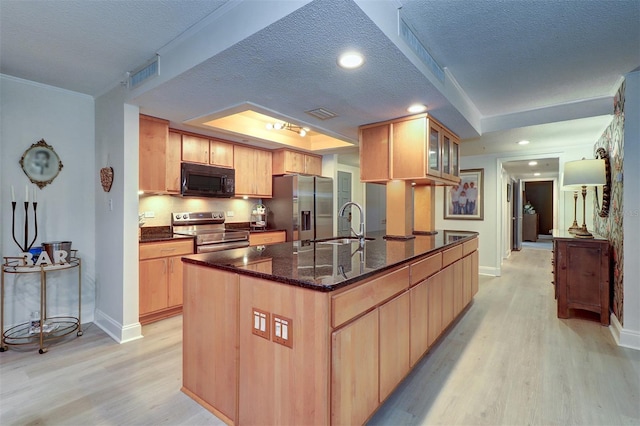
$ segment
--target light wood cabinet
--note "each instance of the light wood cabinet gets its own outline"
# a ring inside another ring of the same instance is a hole
[[[362,181],[383,183],[393,180],[407,180],[420,184],[453,184],[459,182],[459,138],[445,127],[427,114],[421,114],[360,127],[360,164]]]
[[[383,124],[360,128],[359,135],[360,151],[360,164],[366,167],[360,167],[360,177],[362,182],[384,182],[390,180],[390,134],[391,124]]]
[[[272,156],[271,152],[239,145],[234,145],[234,166],[236,174],[235,191],[237,196],[242,196],[268,198],[272,198]]]
[[[379,311],[376,309],[346,326],[332,333],[331,380],[331,425],[362,425],[379,404]]]
[[[322,158],[321,156],[285,149],[274,151],[273,154],[273,175],[294,174],[303,174],[320,176],[322,173]]]
[[[407,374],[410,368],[410,293],[408,291],[379,307],[379,328],[380,338],[379,347],[380,351],[379,360],[379,379],[380,383],[379,394],[379,402],[384,401]]]
[[[210,153],[209,164],[227,168],[233,168],[234,164],[234,145],[230,143],[215,139],[210,139],[209,149]]]
[[[149,243],[141,243],[139,247],[139,307],[140,323],[145,324],[180,313],[183,301],[183,265],[181,259],[183,255],[194,254],[193,241],[189,239],[179,241],[168,241]]]
[[[179,179],[175,177],[180,173],[180,158],[177,152],[176,140],[175,135],[170,135],[168,121],[143,115],[139,116],[139,189],[146,192],[157,193],[179,193]]]
[[[429,309],[428,302],[428,288],[427,281],[425,280],[410,289],[410,295],[410,351],[410,365],[413,366],[423,355],[429,349],[428,332]]]
[[[165,171],[166,179],[166,190],[171,193],[180,193],[181,189],[181,145],[182,135],[173,131],[169,131],[169,138],[166,150],[166,166]]]
[[[442,271],[442,329],[446,328],[453,320],[454,316],[454,303],[455,277],[454,270],[455,264],[449,266]]]
[[[274,231],[272,232],[267,232],[251,233],[249,237],[250,246],[266,245],[273,244],[281,243],[286,241],[286,231]]]
[[[443,329],[442,316],[442,297],[443,273],[440,272],[427,279],[428,297],[428,345],[430,348],[435,341],[436,341]]]
[[[210,143],[208,138],[201,137],[187,134],[182,134],[182,161],[194,163],[209,164],[210,154],[209,156]]]

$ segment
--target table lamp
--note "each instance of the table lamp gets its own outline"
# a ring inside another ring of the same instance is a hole
[[[603,186],[606,184],[605,169],[605,161],[601,159],[584,159],[565,163],[564,167],[563,182],[562,190],[570,190],[574,191],[574,224],[569,228],[569,232],[573,233],[577,238],[593,238],[593,235],[587,230],[586,221],[586,201],[587,187],[592,186]],[[583,223],[581,227],[577,228],[577,223],[575,219],[576,214],[577,196],[577,190],[581,190],[583,201]]]

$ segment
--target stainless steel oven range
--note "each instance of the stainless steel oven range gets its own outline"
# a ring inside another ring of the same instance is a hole
[[[172,213],[172,226],[174,234],[192,236],[196,236],[196,253],[203,253],[219,251],[229,249],[247,247],[249,246],[249,231],[241,230],[226,230],[224,225],[225,219],[225,213],[222,211],[213,211],[209,212],[180,212]]]

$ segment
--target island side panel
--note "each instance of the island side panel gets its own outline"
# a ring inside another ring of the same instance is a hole
[[[329,391],[330,351],[329,294],[247,276],[240,276],[240,339],[239,424],[259,424],[316,425],[329,423]],[[273,321],[274,315],[291,320],[288,331],[292,347],[274,342],[275,329]],[[268,313],[270,321],[269,339],[253,334],[253,309]]]
[[[239,279],[237,274],[186,263],[184,267],[183,349],[183,391],[228,424],[237,424],[238,394],[238,331]]]

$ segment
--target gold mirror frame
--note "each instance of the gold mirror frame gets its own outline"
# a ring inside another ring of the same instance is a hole
[[[20,166],[31,182],[38,186],[41,189],[52,182],[58,175],[62,169],[63,165],[59,157],[51,145],[46,143],[44,139],[41,140],[31,145],[23,154],[19,162]]]
[[[600,192],[598,187],[595,187],[595,191],[596,209],[600,217],[608,217],[610,204],[611,190],[611,177],[610,158],[606,149],[602,148],[598,148],[595,157],[597,159],[603,159],[605,162],[605,179],[606,183]]]

